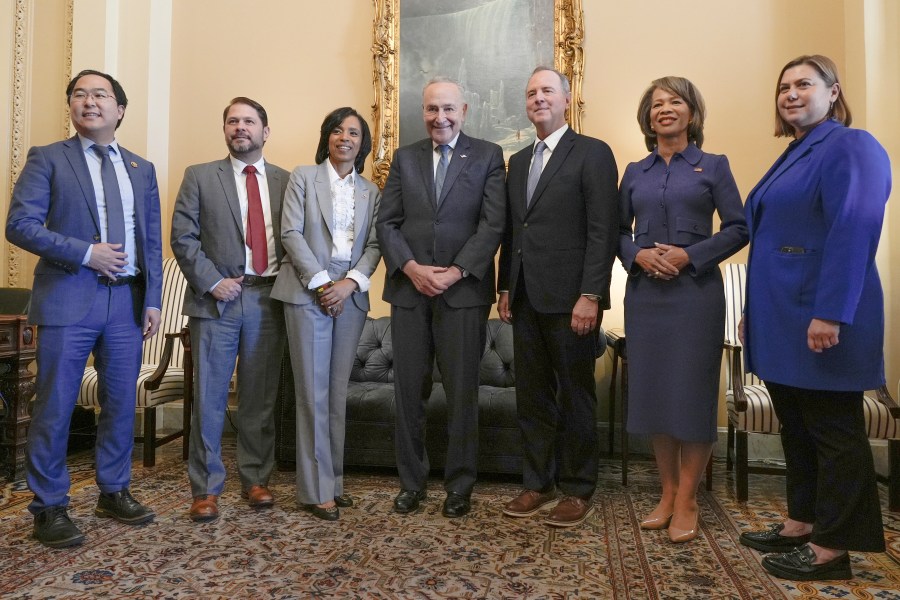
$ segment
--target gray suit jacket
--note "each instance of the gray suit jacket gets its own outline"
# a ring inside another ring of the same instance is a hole
[[[324,162],[316,166],[298,166],[291,174],[285,196],[281,226],[281,241],[286,252],[271,297],[290,303],[301,305],[315,301],[315,293],[307,288],[314,274],[327,270],[332,254],[333,205],[327,166]],[[381,258],[374,225],[377,216],[381,195],[377,187],[364,177],[357,174],[355,188],[354,242],[351,253],[350,268],[358,271],[367,277],[371,277]],[[356,292],[351,297],[357,307],[364,311],[370,309],[368,292]]]
[[[174,255],[193,293],[184,295],[183,314],[193,317],[218,318],[223,308],[208,291],[218,280],[243,276],[246,268],[245,237],[237,191],[230,158],[187,167],[176,201],[172,221],[171,244]],[[274,232],[277,259],[281,261],[283,250],[280,239],[281,208],[288,177],[286,170],[266,162],[265,167]]]
[[[495,144],[460,134],[444,182],[440,199],[435,199],[434,186],[433,146],[430,137],[396,150],[385,187],[377,225],[379,242],[384,255],[387,274],[383,297],[390,304],[411,308],[428,299],[418,292],[401,269],[411,259],[422,265],[447,266],[455,264],[471,273],[444,292],[443,297],[449,306],[456,308],[490,305],[496,300],[494,258],[502,237],[505,220],[505,168],[501,148]]]

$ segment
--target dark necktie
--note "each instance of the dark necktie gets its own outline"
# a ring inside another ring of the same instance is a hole
[[[527,184],[526,207],[530,206],[533,194],[536,188],[542,172],[543,166],[543,155],[546,145],[543,141],[538,141],[535,147],[533,159],[528,176]]]
[[[435,196],[437,201],[440,202],[441,192],[446,175],[449,163],[450,146],[445,144],[437,146],[441,153],[441,156],[435,174]]]
[[[246,183],[248,198],[248,212],[246,238],[248,246],[251,250],[253,267],[258,275],[263,275],[268,265],[267,235],[258,182],[256,175],[257,169],[251,165],[247,165],[243,171],[246,175]]]
[[[119,251],[124,251],[124,245],[126,240],[124,210],[116,172],[109,155],[110,147],[95,144],[91,147],[101,160],[101,177],[106,207],[107,229],[107,243],[114,244],[123,244]]]

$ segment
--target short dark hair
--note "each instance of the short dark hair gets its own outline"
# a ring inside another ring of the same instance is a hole
[[[236,104],[244,104],[254,108],[257,112],[263,127],[268,127],[268,117],[265,108],[258,102],[247,97],[240,96],[233,98],[225,108],[223,112],[223,126],[227,119],[228,113],[231,107]]]
[[[651,127],[650,118],[653,94],[656,89],[662,89],[683,99],[690,110],[691,116],[688,128],[688,140],[694,142],[698,148],[702,148],[704,137],[703,129],[706,115],[705,101],[696,86],[686,78],[674,76],[666,76],[653,81],[643,94],[639,103],[637,119],[644,137],[647,150],[652,151],[658,144],[657,135]]]
[[[71,104],[71,98],[78,80],[89,75],[95,75],[106,79],[110,84],[118,106],[127,107],[128,100],[124,90],[120,83],[110,75],[106,73],[91,69],[86,69],[81,71],[72,78],[66,88],[66,96],[67,104]],[[117,130],[124,118],[124,113],[116,125]]]
[[[782,118],[778,110],[778,99],[780,95],[781,80],[787,70],[800,65],[807,65],[815,69],[824,82],[829,88],[835,84],[839,85],[838,95],[830,110],[829,117],[837,120],[845,126],[849,126],[852,122],[852,115],[843,92],[843,87],[840,83],[836,64],[828,57],[821,55],[802,55],[790,61],[784,66],[779,74],[776,84],[775,97],[775,111],[776,123],[774,136],[779,137],[795,137],[795,129]]]
[[[361,174],[364,169],[365,160],[372,150],[372,140],[369,127],[365,119],[354,109],[350,107],[342,107],[334,110],[326,116],[321,126],[319,142],[315,157],[316,164],[320,164],[328,158],[329,152],[328,145],[331,132],[350,116],[356,117],[360,122],[362,133],[362,137],[359,150],[354,162],[354,166],[357,172]]]

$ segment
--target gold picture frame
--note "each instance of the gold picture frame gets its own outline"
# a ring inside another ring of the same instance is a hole
[[[373,106],[373,180],[379,187],[383,187],[388,175],[392,155],[399,144],[400,48],[400,0],[373,0],[375,7],[373,53],[373,80],[375,99]],[[567,115],[568,123],[576,132],[580,132],[583,112],[582,83],[584,64],[583,42],[584,30],[582,4],[581,0],[554,0],[554,67],[568,77],[571,85],[571,105]]]

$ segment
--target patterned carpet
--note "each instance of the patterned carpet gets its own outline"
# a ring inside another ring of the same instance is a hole
[[[136,460],[132,492],[157,510],[156,522],[136,528],[92,517],[96,496],[89,453],[69,458],[74,480],[70,513],[89,538],[86,544],[75,549],[49,550],[30,539],[32,520],[25,508],[31,496],[22,482],[5,485],[0,495],[0,598],[423,598],[549,598],[679,599],[844,598],[900,599],[900,514],[885,512],[888,554],[854,554],[854,580],[837,585],[830,582],[798,584],[770,578],[759,565],[760,555],[736,543],[740,529],[765,526],[781,517],[783,478],[751,475],[751,499],[745,506],[735,502],[723,464],[715,464],[715,491],[701,495],[702,537],[683,545],[670,544],[662,532],[641,531],[637,523],[656,503],[655,469],[650,461],[632,461],[628,488],[621,487],[618,461],[603,461],[595,514],[582,527],[558,531],[542,525],[540,515],[524,519],[505,519],[499,509],[518,488],[514,481],[487,481],[477,485],[471,516],[451,521],[439,515],[443,494],[438,481],[433,481],[429,498],[418,515],[400,516],[389,511],[398,484],[395,475],[383,472],[356,472],[348,476],[347,490],[356,500],[356,507],[343,510],[339,523],[325,523],[298,509],[293,500],[293,473],[277,473],[272,484],[278,503],[272,511],[253,511],[241,501],[234,477],[220,502],[223,517],[210,524],[193,524],[186,515],[190,499],[178,442],[169,446],[155,469],[145,469]],[[229,472],[233,474],[233,446],[228,450]]]

